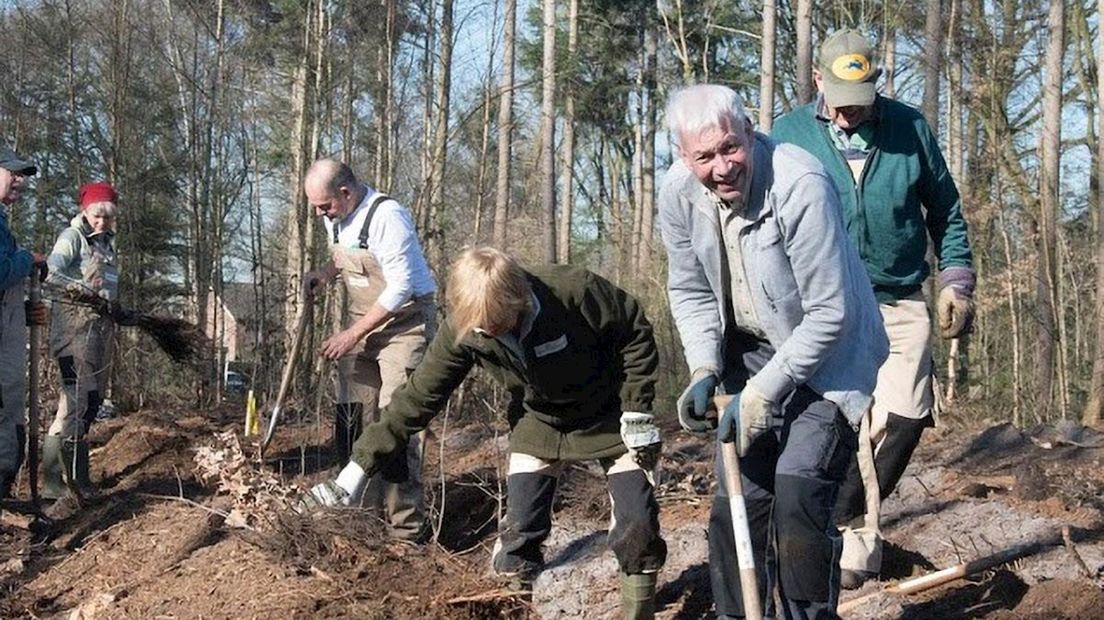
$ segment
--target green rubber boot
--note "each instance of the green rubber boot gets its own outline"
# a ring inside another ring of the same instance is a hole
[[[624,616],[625,620],[653,620],[655,615],[655,596],[657,581],[657,573],[637,574],[629,574],[621,573],[621,593]]]
[[[62,445],[64,439],[59,435],[46,435],[43,440],[42,451],[42,460],[43,480],[42,497],[46,499],[55,500],[64,496],[68,490],[63,479],[64,466]]]

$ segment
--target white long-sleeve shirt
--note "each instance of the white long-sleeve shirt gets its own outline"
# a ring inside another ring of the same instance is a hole
[[[410,212],[393,199],[388,198],[378,205],[368,228],[367,247],[381,267],[386,285],[378,300],[379,304],[389,311],[395,311],[412,298],[436,292],[436,285],[422,250]],[[351,249],[360,249],[360,236],[370,203],[377,192],[368,187],[366,194],[355,210],[340,222],[335,222],[323,217],[328,239],[332,239],[335,225],[338,231],[337,241],[340,246]]]

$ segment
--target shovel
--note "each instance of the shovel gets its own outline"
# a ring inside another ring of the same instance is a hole
[[[28,355],[28,408],[26,432],[26,445],[28,480],[32,503],[37,513],[40,502],[38,484],[39,453],[38,449],[39,417],[39,390],[40,342],[41,325],[31,324],[28,333],[29,348]],[[34,268],[29,278],[28,297],[32,307],[41,303],[40,268]]]
[[[744,613],[746,620],[762,620],[762,608],[759,593],[745,500],[743,492],[740,467],[735,442],[722,442],[721,447],[726,491],[728,498],[739,570]],[[739,396],[723,395],[714,397],[714,404],[718,412],[723,411],[732,399]]]
[[[306,300],[301,300],[299,307],[299,313],[289,352],[285,364],[275,404],[270,415],[266,432],[260,446],[259,457],[263,460],[265,451],[272,439],[281,416],[283,404],[290,385],[295,365],[302,343],[310,315],[310,309]]]

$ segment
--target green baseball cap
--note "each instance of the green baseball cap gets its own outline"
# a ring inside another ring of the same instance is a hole
[[[869,41],[861,32],[851,29],[836,31],[821,44],[818,57],[818,69],[822,77],[822,88],[825,101],[832,108],[871,105],[875,99],[875,83],[882,70],[874,65],[874,49]]]
[[[21,174],[24,176],[34,176],[37,172],[37,167],[31,162],[23,158],[12,150],[4,147],[0,147],[0,167],[15,173]]]

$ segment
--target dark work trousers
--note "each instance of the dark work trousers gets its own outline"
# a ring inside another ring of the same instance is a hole
[[[493,569],[500,575],[533,579],[543,565],[542,544],[550,533],[553,501],[558,478],[567,461],[560,460],[552,461],[520,453],[511,453],[508,467],[506,512],[492,555]],[[666,558],[666,545],[660,535],[657,504],[650,473],[641,469],[629,454],[620,457],[600,460],[607,477],[608,490],[612,504],[611,526],[608,535],[608,543],[617,558],[621,571],[627,574],[652,573],[661,568]]]
[[[786,401],[780,413],[773,421],[772,430],[756,439],[740,462],[743,486],[761,599],[767,616],[791,619],[834,619],[839,590],[838,564],[841,548],[840,536],[831,518],[839,485],[845,474],[849,456],[857,449],[857,436],[836,405],[802,385]],[[713,503],[709,526],[710,576],[717,616],[723,618],[744,617],[737,560],[719,443],[716,458],[717,491]],[[761,369],[775,352],[768,343],[740,334],[727,339],[725,391],[737,394],[749,378]],[[773,594],[777,588],[782,607],[776,610]]]
[[[931,415],[918,419],[910,418],[889,413],[886,422],[885,435],[877,449],[874,460],[881,500],[885,500],[893,491],[907,467],[914,451],[920,441],[924,429],[933,425],[933,419]],[[834,513],[834,522],[840,526],[847,526],[857,519],[864,516],[866,511],[865,492],[858,465],[857,454],[853,454],[850,459],[847,475],[841,487]]]

